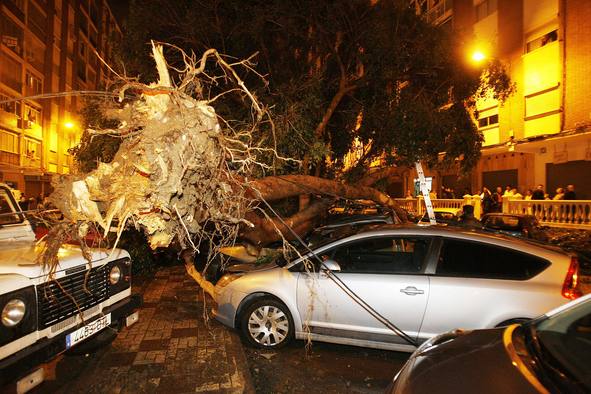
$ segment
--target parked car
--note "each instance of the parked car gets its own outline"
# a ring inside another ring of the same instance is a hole
[[[33,230],[25,215],[20,210],[8,185],[0,184],[0,386],[15,384],[17,392],[25,392],[43,381],[43,368],[39,368],[41,364],[68,350],[87,346],[107,331],[107,327],[118,328],[131,325],[138,320],[137,309],[141,302],[141,296],[131,296],[131,259],[126,251],[119,249],[90,249],[92,263],[88,262],[78,247],[65,244],[59,251],[59,265],[56,272],[51,273],[39,263],[38,256],[39,251]]]
[[[354,215],[343,215],[336,217],[331,217],[325,225],[318,227],[305,237],[305,239],[309,246],[313,247],[319,243],[324,241],[328,238],[338,238],[344,234],[349,234],[352,230],[359,229],[364,226],[379,224],[394,224],[394,220],[392,214],[356,214]]]
[[[450,393],[465,392],[486,394],[491,393],[591,393],[591,294],[558,308],[530,322],[495,329],[468,331],[456,330],[435,337],[424,343],[416,350],[396,376],[388,389],[387,393]]]
[[[372,215],[381,214],[385,213],[386,208],[377,204],[373,201],[369,200],[364,200],[360,199],[356,200],[342,199],[335,202],[328,210],[330,215]]]
[[[483,216],[481,220],[484,230],[490,232],[499,233],[512,236],[516,236],[533,239],[540,241],[547,241],[548,238],[545,232],[545,228],[540,226],[535,216],[531,215],[523,214],[497,213],[488,213]]]
[[[513,238],[439,226],[415,226],[383,225],[317,246],[313,252],[345,285],[391,322],[419,343],[455,327],[486,328],[534,318],[545,311],[580,295],[578,264],[575,257],[557,248],[536,244]],[[413,352],[415,348],[375,319],[338,286],[310,252],[282,266],[268,264],[226,274],[216,283],[214,317],[225,325],[239,329],[246,340],[254,346],[272,348],[283,346],[294,338]]]
[[[448,224],[454,225],[458,223],[460,219],[460,215],[462,214],[462,208],[434,208],[434,212],[437,223]],[[429,223],[430,221],[429,217],[427,212],[425,212],[420,221],[422,223]]]

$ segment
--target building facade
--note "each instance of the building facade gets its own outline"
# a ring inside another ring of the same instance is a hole
[[[29,197],[47,194],[51,191],[51,175],[68,173],[73,163],[68,150],[77,144],[82,133],[80,114],[84,98],[73,93],[49,98],[43,96],[66,92],[104,90],[110,78],[109,68],[99,60],[99,56],[110,65],[112,58],[112,43],[121,39],[121,31],[106,0],[2,0],[0,10],[0,180],[22,191]]]
[[[467,60],[473,56],[476,60],[498,59],[503,63],[516,87],[516,92],[502,105],[494,100],[481,100],[477,103],[479,128],[484,136],[482,158],[470,176],[463,180],[451,173],[432,173],[437,189],[443,185],[463,189],[469,186],[473,192],[481,190],[485,186],[492,190],[499,185],[517,187],[521,193],[541,183],[552,197],[557,187],[575,184],[578,199],[591,199],[591,101],[587,99],[591,88],[591,64],[588,60],[591,49],[591,1],[541,0],[412,0],[411,4],[429,21],[449,29],[455,34],[462,34],[470,43],[465,49]]]

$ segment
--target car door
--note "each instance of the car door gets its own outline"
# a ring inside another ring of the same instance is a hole
[[[422,339],[457,328],[473,329],[491,327],[511,318],[528,318],[536,316],[540,312],[532,308],[548,297],[548,289],[552,284],[529,283],[528,280],[543,271],[550,263],[545,259],[519,250],[484,242],[455,238],[441,238],[441,248],[435,270],[430,277],[430,297],[420,334]]]
[[[423,317],[429,294],[429,279],[422,274],[430,244],[430,239],[425,237],[383,236],[372,236],[343,243],[323,253],[321,258],[335,260],[340,266],[341,272],[333,272],[345,285],[379,313],[412,337],[416,337]],[[324,273],[302,273],[298,279],[297,298],[298,308],[303,321],[314,334],[336,337],[406,344],[403,340],[370,315],[367,311],[349,296],[332,280]]]

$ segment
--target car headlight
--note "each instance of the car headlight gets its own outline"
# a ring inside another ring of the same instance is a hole
[[[118,265],[114,265],[111,269],[109,275],[109,280],[112,286],[116,284],[121,280],[121,276],[122,276],[121,270]]]
[[[237,279],[238,279],[244,275],[243,273],[233,273],[231,274],[226,274],[216,283],[216,287],[221,288],[228,286],[231,283]]]
[[[26,306],[24,302],[20,299],[12,299],[7,302],[2,310],[1,316],[2,324],[6,327],[15,327],[21,322],[25,315],[26,311]]]

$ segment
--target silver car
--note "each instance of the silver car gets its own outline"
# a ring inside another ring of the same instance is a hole
[[[575,257],[556,248],[507,237],[435,226],[431,227],[384,225],[374,229],[353,234],[316,248],[314,254],[308,253],[280,267],[275,264],[261,266],[249,271],[225,274],[215,286],[216,306],[213,312],[216,319],[228,326],[239,329],[246,340],[255,347],[280,348],[294,338],[411,352],[416,348],[375,318],[362,306],[346,293],[330,276],[334,274],[353,292],[387,320],[395,325],[418,344],[440,333],[459,327],[470,329],[494,327],[530,319],[581,295],[579,266]]]

